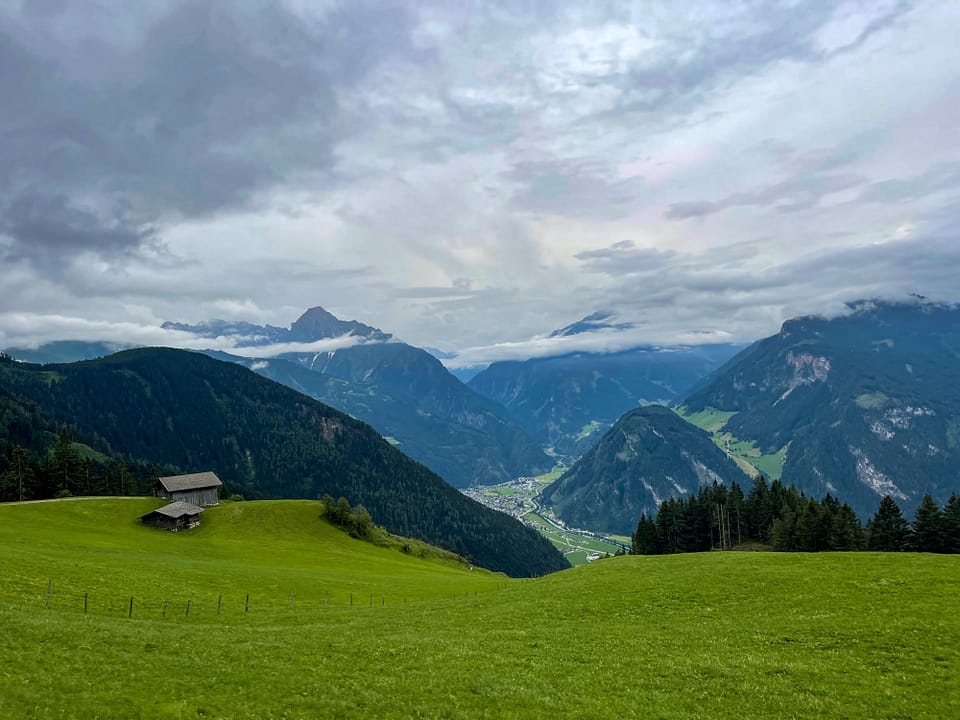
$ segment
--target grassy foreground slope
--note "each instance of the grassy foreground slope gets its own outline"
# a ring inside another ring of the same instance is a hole
[[[50,607],[83,611],[83,595],[87,592],[89,613],[128,616],[130,596],[134,597],[134,617],[160,617],[163,601],[170,600],[169,615],[184,614],[186,601],[191,600],[191,617],[216,616],[219,595],[224,596],[223,618],[242,613],[249,592],[251,614],[289,609],[291,593],[296,605],[349,604],[352,592],[355,604],[367,603],[372,592],[377,603],[409,601],[495,588],[502,576],[461,564],[454,555],[416,541],[407,541],[410,554],[356,540],[321,519],[322,504],[315,501],[288,500],[227,503],[205,510],[201,527],[186,533],[169,533],[142,526],[137,517],[164,503],[152,498],[83,498],[72,500],[0,505],[0,578],[0,601],[45,605],[48,582],[52,581]]]
[[[939,718],[960,716],[960,571],[954,557],[924,555],[735,553],[615,558],[532,581],[511,581],[371,547],[347,549],[351,542],[318,530],[304,539],[294,520],[274,534],[259,526],[266,539],[255,538],[242,515],[231,528],[225,521],[239,504],[213,512],[209,525],[194,535],[147,534],[130,548],[118,547],[116,530],[86,530],[63,502],[44,531],[40,506],[0,507],[0,718],[291,718],[339,717],[506,718],[805,718]],[[187,618],[181,604],[163,620],[156,609],[126,618],[126,604],[83,615],[81,608],[53,602],[49,611],[32,583],[11,590],[8,579],[27,570],[37,580],[60,553],[68,553],[58,571],[100,583],[98,593],[125,595],[130,583],[168,589],[167,573],[180,573],[193,592],[276,583],[280,602],[270,605],[265,594],[247,616],[233,605],[220,616],[204,602]],[[343,581],[366,589],[392,576],[400,593],[437,588],[439,600],[354,607],[307,602],[286,606],[286,586],[299,577],[298,589],[308,597],[314,573],[327,581],[336,566]],[[303,549],[330,541],[313,566]]]

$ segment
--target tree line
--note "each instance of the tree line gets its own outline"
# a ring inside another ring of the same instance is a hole
[[[736,482],[729,487],[716,482],[687,498],[672,498],[661,502],[655,517],[642,514],[632,538],[631,554],[668,554],[727,549],[748,544],[761,544],[783,552],[856,551],[908,551],[946,553],[960,553],[960,496],[953,494],[942,509],[930,495],[924,496],[912,521],[907,520],[894,499],[889,495],[882,498],[875,514],[864,526],[851,507],[828,494],[821,501],[807,496],[794,486],[786,486],[779,479],[770,483],[759,475],[747,495]]]
[[[84,446],[75,442],[68,426],[63,425],[49,448],[41,448],[37,451],[17,443],[0,456],[0,501],[24,501],[77,496],[134,496],[152,494],[157,477],[178,472],[175,467],[105,455],[94,451],[82,453]]]

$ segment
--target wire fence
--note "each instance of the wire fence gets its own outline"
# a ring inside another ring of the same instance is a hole
[[[242,592],[232,589],[216,593],[207,591],[189,592],[174,588],[167,592],[126,590],[98,587],[84,589],[50,577],[45,584],[21,579],[15,590],[17,605],[55,611],[66,611],[89,616],[174,621],[208,621],[241,620],[252,616],[276,618],[303,616],[326,610],[337,611],[409,606],[445,605],[477,601],[493,593],[507,591],[516,592],[527,582],[522,579],[501,579],[481,588],[466,591],[419,593],[377,592],[368,590],[316,590],[304,593],[257,590]]]

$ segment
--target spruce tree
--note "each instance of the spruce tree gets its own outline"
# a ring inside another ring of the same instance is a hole
[[[909,549],[911,541],[911,532],[909,524],[904,518],[899,507],[890,495],[885,495],[881,501],[876,513],[867,525],[868,537],[868,549],[873,551],[896,552],[901,552]]]
[[[33,459],[29,451],[22,446],[18,445],[13,448],[9,466],[0,478],[0,500],[15,501],[31,500],[35,495],[36,478]]]
[[[944,507],[942,515],[943,543],[943,552],[950,553],[960,553],[960,495],[952,494]]]
[[[918,507],[912,524],[914,540],[914,548],[920,552],[938,553],[943,551],[943,519],[941,511],[937,503],[930,495],[926,493]]]
[[[855,551],[864,550],[866,543],[864,531],[858,518],[850,506],[844,502],[832,516],[829,537],[829,546],[832,551]]]

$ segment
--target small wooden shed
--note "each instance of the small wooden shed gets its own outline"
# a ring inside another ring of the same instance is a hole
[[[151,512],[141,516],[141,521],[145,524],[172,531],[191,529],[199,525],[203,508],[184,501],[176,501]]]
[[[208,472],[162,477],[158,479],[157,495],[173,502],[178,501],[183,501],[202,507],[218,505],[218,488],[223,484],[214,472]]]

